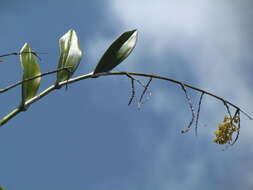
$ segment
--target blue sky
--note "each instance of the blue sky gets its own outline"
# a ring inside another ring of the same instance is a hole
[[[252,159],[253,155],[252,122],[243,117],[241,134],[238,143],[223,152],[222,147],[212,143],[213,134],[218,122],[222,121],[225,110],[224,106],[212,98],[204,97],[199,128],[199,136],[195,137],[193,130],[183,135],[179,132],[186,127],[191,115],[183,93],[177,85],[155,80],[151,84],[152,97],[139,111],[136,100],[130,107],[126,105],[131,92],[131,85],[129,79],[116,76],[87,80],[71,85],[67,91],[62,89],[53,93],[31,106],[27,112],[20,114],[0,129],[0,184],[8,190],[67,190],[71,189],[108,190],[130,190],[175,189],[179,190],[218,189],[253,189]],[[21,50],[24,43],[28,42],[35,51],[46,52],[40,63],[42,71],[49,71],[56,68],[59,55],[58,39],[70,29],[75,29],[79,37],[84,54],[76,75],[84,74],[92,71],[100,57],[113,40],[125,31],[137,28],[139,32],[139,39],[136,48],[127,60],[117,67],[117,71],[133,71],[153,73],[171,77],[211,91],[241,106],[249,112],[253,114],[252,65],[253,60],[252,47],[253,42],[252,11],[252,0],[243,0],[239,2],[235,0],[187,0],[154,1],[148,0],[115,0],[99,1],[75,0],[33,1],[1,0],[0,13],[1,34],[0,41],[0,54]],[[18,57],[9,57],[0,65],[1,87],[22,79],[22,73]],[[17,88],[1,95],[1,117],[19,105],[21,90]],[[49,76],[42,79],[41,91],[55,81],[55,76]],[[199,94],[189,91],[193,101],[197,102]]]

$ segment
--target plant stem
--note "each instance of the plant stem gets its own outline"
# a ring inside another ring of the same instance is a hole
[[[22,111],[20,107],[19,107],[15,109],[5,116],[4,116],[2,120],[0,120],[0,126],[4,125],[5,123],[14,117]]]
[[[58,69],[48,72],[43,73],[39,75],[35,76],[31,78],[26,79],[22,81],[20,81],[16,83],[6,87],[7,88],[0,89],[0,93],[3,93],[22,84],[28,81],[33,80],[37,78],[38,78],[48,75],[59,72],[60,71],[65,70],[67,70],[72,67],[63,67],[65,68]]]
[[[130,75],[137,76],[160,79],[161,80],[170,81],[170,82],[185,86],[194,90],[210,96],[227,104],[231,106],[240,111],[251,120],[253,119],[251,116],[234,104],[225,99],[214,94],[210,92],[204,90],[182,82],[171,78],[152,74],[148,74],[135,72],[112,72],[100,73],[93,75],[93,71],[91,73],[83,75],[64,81],[63,81],[56,85],[52,85],[33,98],[25,102],[24,107],[28,107],[32,104],[39,100],[51,92],[65,85],[74,83],[83,80],[91,78],[95,78],[105,76],[119,75],[128,76]],[[24,111],[22,108],[18,107],[5,116],[4,116],[2,120],[0,120],[0,126],[4,125],[7,122],[21,112]],[[18,85],[23,83],[23,81],[21,81]],[[32,79],[28,79],[26,80],[30,80]],[[54,71],[57,72],[59,71]]]

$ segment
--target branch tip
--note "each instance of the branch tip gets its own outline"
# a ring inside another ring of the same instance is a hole
[[[195,136],[199,135],[198,134],[198,124],[199,118],[201,107],[202,100],[205,93],[203,92],[202,92],[198,103],[198,107],[196,119],[195,128]]]
[[[181,133],[185,133],[189,131],[195,119],[195,114],[193,106],[191,102],[191,100],[189,96],[185,87],[184,83],[180,83],[181,87],[184,92],[186,98],[190,109],[192,114],[192,117],[189,123],[187,128],[181,131]]]
[[[128,106],[130,106],[134,98],[135,94],[135,88],[134,83],[134,79],[131,78],[131,88],[132,92],[131,90],[131,96],[128,103]]]
[[[144,89],[140,97],[138,105],[140,105],[138,107],[140,108],[141,105],[144,104],[143,98],[146,93],[151,82],[153,78],[151,76],[148,82],[144,87]],[[152,94],[150,93],[149,93],[150,95]]]

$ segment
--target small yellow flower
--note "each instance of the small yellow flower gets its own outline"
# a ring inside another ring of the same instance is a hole
[[[235,118],[230,118],[229,116],[225,115],[224,114],[224,118],[223,122],[218,124],[218,130],[214,131],[214,133],[216,137],[213,141],[214,143],[221,144],[231,144],[233,140],[233,138],[232,137],[234,132],[238,132],[239,130],[238,126],[234,125],[239,123],[239,116],[233,117]]]
[[[238,114],[233,120],[235,124],[236,123],[237,124],[238,123],[240,118],[239,118]]]
[[[216,136],[220,134],[220,130],[216,130],[215,132],[214,130],[214,133]]]
[[[228,121],[229,119],[230,118],[226,115],[224,115],[224,122]]]

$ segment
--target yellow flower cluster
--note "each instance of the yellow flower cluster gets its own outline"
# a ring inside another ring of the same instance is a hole
[[[232,142],[232,137],[234,132],[238,132],[239,130],[238,126],[235,125],[238,124],[239,120],[239,116],[233,117],[235,118],[230,118],[229,116],[225,115],[222,123],[219,123],[218,128],[214,133],[216,136],[216,137],[213,141],[214,143],[221,144],[231,144]]]

